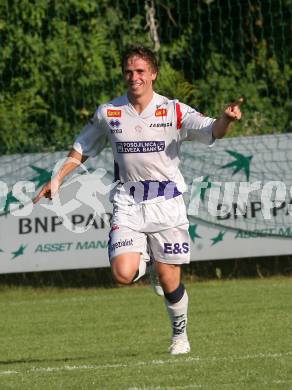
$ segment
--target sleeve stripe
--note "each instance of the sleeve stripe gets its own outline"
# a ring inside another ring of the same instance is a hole
[[[180,104],[178,103],[176,103],[176,108],[177,124],[177,129],[181,129],[182,125],[182,113],[180,108]]]

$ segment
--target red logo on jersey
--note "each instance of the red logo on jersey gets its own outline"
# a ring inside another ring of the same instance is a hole
[[[107,117],[121,117],[121,110],[107,109]]]
[[[111,231],[111,232],[117,230],[119,230],[119,226],[114,224],[113,226],[112,224]]]
[[[165,109],[159,108],[161,109],[156,109],[155,114],[156,117],[160,117],[167,116],[167,109]]]

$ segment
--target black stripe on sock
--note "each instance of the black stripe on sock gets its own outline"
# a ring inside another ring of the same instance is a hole
[[[185,290],[185,288],[183,284],[181,282],[180,284],[177,288],[177,289],[172,292],[168,293],[164,292],[165,297],[170,303],[174,304],[180,301],[184,294]]]

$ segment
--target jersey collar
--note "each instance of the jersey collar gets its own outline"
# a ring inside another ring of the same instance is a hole
[[[145,119],[151,116],[153,116],[156,109],[156,105],[158,100],[158,96],[153,90],[153,96],[151,100],[145,109],[139,114],[138,113],[130,102],[126,93],[125,97],[127,102],[127,104],[131,111],[132,112],[137,116],[143,119]]]

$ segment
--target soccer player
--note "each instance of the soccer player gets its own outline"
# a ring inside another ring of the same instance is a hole
[[[105,136],[110,140],[115,162],[115,178],[119,181],[112,194],[113,212],[109,244],[109,255],[112,273],[117,282],[124,284],[130,284],[145,273],[146,265],[150,257],[154,260],[155,267],[163,293],[172,328],[172,338],[169,350],[172,355],[188,353],[190,349],[186,328],[187,324],[188,296],[185,288],[181,281],[181,265],[190,261],[189,226],[182,194],[187,189],[179,169],[180,158],[179,151],[182,142],[195,140],[211,146],[217,138],[222,138],[228,130],[230,123],[241,118],[240,104],[242,100],[229,105],[218,119],[209,118],[177,100],[171,100],[154,92],[153,87],[158,74],[158,63],[153,51],[142,46],[131,46],[125,52],[122,59],[122,70],[127,86],[126,94],[98,107],[91,121],[77,138],[69,155],[70,159],[63,166],[52,180],[44,186],[36,198],[35,203],[43,196],[50,198],[58,191],[65,176],[90,156],[95,156],[100,149]]]

